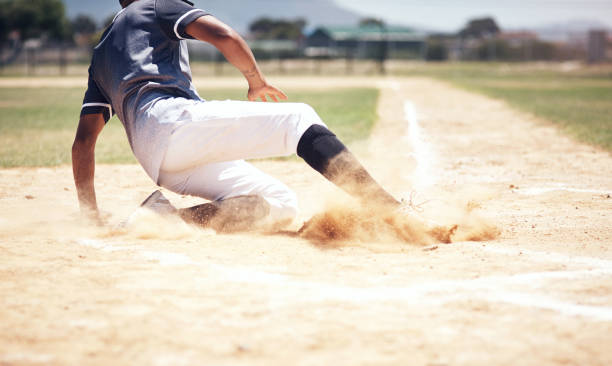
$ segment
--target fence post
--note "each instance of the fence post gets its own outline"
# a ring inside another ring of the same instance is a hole
[[[59,65],[60,75],[65,76],[67,73],[67,54],[66,45],[64,41],[61,41],[59,47]]]
[[[215,54],[215,75],[217,76],[221,76],[223,73],[223,65],[224,57],[221,53],[217,51]]]

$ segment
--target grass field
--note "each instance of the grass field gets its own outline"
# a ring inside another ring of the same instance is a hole
[[[27,88],[0,88],[0,167],[37,166],[52,166],[70,163],[70,147],[74,137],[84,90],[80,88],[37,89]],[[291,101],[310,103],[339,136],[349,143],[367,137],[376,119],[376,105],[379,91],[373,87],[338,91],[288,91]],[[96,148],[97,162],[102,163],[135,163],[121,123],[114,117],[103,131]],[[245,90],[227,89],[214,91],[202,89],[201,94],[204,99],[228,99],[245,100]]]
[[[547,120],[561,127],[563,131],[581,141],[612,151],[612,69],[608,67],[575,67],[571,65],[540,64],[456,63],[424,64],[411,69],[397,70],[399,74],[429,76],[444,80],[466,89],[484,94],[507,102],[512,106]]]
[[[405,76],[425,76],[444,80],[462,88],[484,94],[505,101],[515,108],[526,111],[558,126],[566,133],[581,141],[612,151],[612,68],[608,66],[592,67],[570,64],[434,63],[390,63],[389,74]],[[42,89],[20,88],[0,88],[0,167],[33,166],[50,166],[68,163],[70,147],[73,137],[83,93],[82,88]],[[289,90],[291,101],[304,102],[311,104],[340,137],[349,143],[367,137],[376,119],[376,106],[378,91],[374,88],[360,88],[329,91],[311,91]],[[103,132],[97,151],[98,163],[134,163],[122,126],[115,117]],[[202,90],[202,96],[207,99],[244,99],[244,91],[236,89],[215,90]],[[195,63],[196,74],[210,74],[209,65]],[[323,66],[320,72],[343,71],[330,63],[328,67]],[[264,66],[274,75],[273,65]]]

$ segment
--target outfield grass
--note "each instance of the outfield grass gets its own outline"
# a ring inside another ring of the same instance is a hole
[[[25,88],[0,88],[0,167],[39,166],[53,166],[70,163],[70,152],[78,120],[84,89],[78,88],[39,89]],[[323,120],[347,143],[367,138],[377,118],[376,107],[379,92],[374,88],[362,88],[327,91],[288,91],[290,101],[310,103],[319,113]],[[132,154],[123,127],[115,116],[103,130],[96,148],[96,159],[98,163],[137,163]],[[244,100],[246,91],[232,90],[204,90],[200,93],[204,99],[229,99]]]
[[[405,69],[399,73],[406,75],[418,75],[434,77],[450,82],[465,89],[503,100],[515,108],[534,114],[559,126],[565,132],[581,141],[612,151],[612,67],[563,67],[565,65],[543,64],[455,63],[418,65],[410,69]]]

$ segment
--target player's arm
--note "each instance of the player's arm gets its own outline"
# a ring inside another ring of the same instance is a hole
[[[94,184],[95,160],[95,146],[98,137],[105,124],[104,114],[100,113],[86,114],[81,115],[72,149],[72,157],[73,173],[80,206],[82,214],[97,221],[99,220],[99,213],[97,205]]]
[[[279,99],[286,100],[287,96],[280,90],[268,84],[259,68],[252,52],[242,37],[230,27],[214,17],[210,15],[200,17],[185,27],[185,32],[194,38],[211,44],[219,50],[231,64],[240,70],[248,81],[249,87],[248,98],[252,101],[259,99],[267,101],[266,95],[276,102]]]

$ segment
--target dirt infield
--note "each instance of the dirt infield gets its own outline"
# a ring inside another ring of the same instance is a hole
[[[352,146],[376,177],[396,195],[414,199],[425,218],[467,229],[452,245],[412,246],[387,237],[325,245],[281,234],[220,235],[147,216],[127,233],[80,225],[70,167],[0,170],[0,365],[201,365],[517,365],[610,365],[612,324],[612,158],[610,154],[569,140],[546,123],[508,108],[505,104],[428,79],[388,79],[376,81],[382,91],[379,108],[381,118],[370,141]],[[99,166],[96,173],[98,198],[112,225],[122,220],[155,188],[138,166]],[[256,165],[283,180],[298,193],[302,211],[292,230],[316,213],[349,199],[299,161],[262,161]],[[464,241],[493,225],[501,230],[501,237],[483,242]],[[198,201],[170,194],[172,202],[180,206]]]

